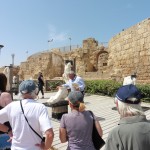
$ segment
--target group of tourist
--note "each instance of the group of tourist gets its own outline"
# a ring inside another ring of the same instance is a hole
[[[47,108],[42,104],[36,101],[38,90],[33,80],[28,80],[22,81],[19,87],[19,94],[22,98],[21,100],[12,102],[12,99],[10,94],[6,92],[6,87],[7,79],[4,74],[0,73],[0,104],[1,108],[0,113],[0,131],[0,150],[10,149],[10,145],[12,150],[45,150],[51,148],[53,142],[54,136],[53,128],[48,113]],[[150,146],[150,124],[147,119],[141,107],[141,94],[135,85],[131,84],[121,86],[118,90],[115,97],[115,103],[117,108],[120,115],[120,120],[118,126],[110,132],[106,141],[105,148],[107,150],[149,150]],[[66,84],[62,85],[71,89],[68,95],[67,99],[72,112],[63,115],[60,122],[59,136],[61,143],[68,142],[67,150],[96,150],[92,141],[93,117],[91,113],[86,108],[84,102],[84,92],[85,84],[82,78],[78,76],[72,71],[68,74],[70,79]],[[94,121],[96,128],[98,132],[101,137],[103,136],[103,131],[97,117],[94,114]],[[38,78],[43,78],[41,73]],[[44,97],[44,92],[41,96]]]
[[[5,92],[6,88],[6,84],[7,78],[5,78],[5,75],[1,73],[0,76],[0,89],[1,93],[0,100],[0,106],[3,107],[0,111],[0,130],[4,132],[1,133],[0,140],[0,150],[7,150],[9,149],[11,144],[11,150],[45,150],[50,148],[52,144],[54,136],[54,135],[51,122],[46,107],[42,104],[35,101],[36,97],[37,99],[37,94],[38,90],[33,80],[28,80],[22,81],[20,85],[19,86],[19,96],[23,98],[19,101],[15,101],[11,102],[12,101],[11,97],[9,93]],[[11,124],[9,125],[4,123],[8,122]],[[9,138],[3,135],[11,136]],[[43,138],[43,134],[44,136],[46,138]],[[8,146],[9,143],[9,148]]]

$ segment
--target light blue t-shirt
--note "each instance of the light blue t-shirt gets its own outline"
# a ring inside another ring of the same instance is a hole
[[[72,85],[73,83],[77,83],[79,87],[81,92],[84,91],[85,85],[84,81],[81,77],[77,76],[75,76],[73,80],[69,79],[69,81],[67,83],[62,85],[63,86],[68,87],[72,90],[70,91],[74,91],[75,90],[73,86]]]

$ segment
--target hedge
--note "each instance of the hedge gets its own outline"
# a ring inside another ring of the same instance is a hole
[[[122,87],[122,83],[117,82],[113,80],[87,80],[85,81],[86,85],[85,91],[86,93],[95,94],[104,95],[111,96],[111,97],[115,95],[116,91],[118,90],[121,85]],[[145,84],[142,85],[138,84],[136,85],[139,90],[141,91],[143,99],[142,97],[142,101],[150,102],[150,84],[147,84],[143,85]]]
[[[106,95],[109,96],[114,97],[114,96],[116,92],[119,88],[120,87],[122,86],[122,83],[114,81],[115,80],[85,80],[86,87],[85,90],[86,93],[102,95]],[[143,85],[137,84],[137,88],[141,91],[142,95],[142,101],[149,102],[150,102],[150,84],[141,84]],[[63,84],[64,82],[60,80],[47,80],[46,83],[46,87],[47,91],[56,89],[57,86]]]

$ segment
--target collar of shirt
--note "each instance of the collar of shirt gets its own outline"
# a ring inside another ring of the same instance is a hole
[[[147,120],[145,115],[141,115],[139,116],[133,116],[125,117],[120,120],[118,125],[125,124],[130,124],[140,122],[146,122]]]
[[[27,104],[29,102],[36,102],[36,100],[32,99],[22,99],[22,103],[25,104]]]

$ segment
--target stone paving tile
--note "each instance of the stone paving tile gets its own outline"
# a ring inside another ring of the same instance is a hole
[[[85,96],[84,100],[86,105],[87,110],[92,110],[97,117],[99,117],[99,121],[102,127],[103,131],[103,138],[106,142],[107,137],[109,133],[113,128],[117,126],[119,119],[119,115],[116,109],[115,108],[114,99],[111,97],[96,95],[87,95],[89,96]],[[55,136],[54,138],[53,147],[57,149],[58,150],[66,150],[67,146],[67,142],[65,143],[61,143],[59,139],[59,121],[54,119],[52,119],[52,122]],[[52,92],[54,93],[45,93],[45,99],[38,99],[38,101],[42,103],[46,102],[49,97],[56,94],[56,92]],[[150,120],[150,109],[144,109],[146,110],[145,113],[148,120]],[[150,104],[148,103],[142,103],[142,106],[150,108]],[[51,108],[47,107],[49,114],[50,118],[51,116]],[[104,150],[105,145],[104,147],[100,150]],[[68,106],[68,111],[70,111],[70,109]],[[41,95],[38,96],[41,97]],[[16,96],[15,97],[16,99]]]

